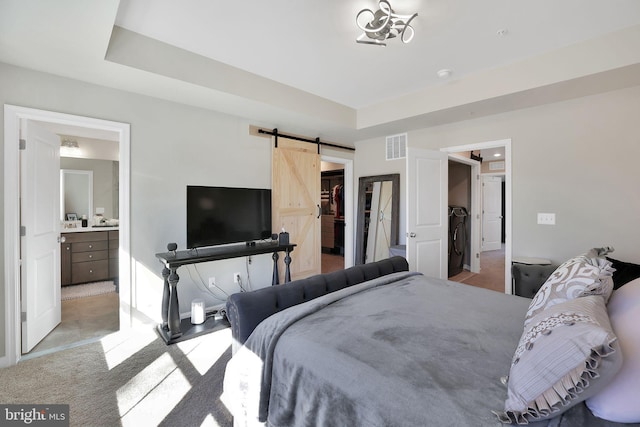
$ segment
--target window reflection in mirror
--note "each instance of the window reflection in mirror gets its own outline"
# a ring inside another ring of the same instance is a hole
[[[118,219],[119,205],[119,162],[110,160],[73,158],[61,157],[60,161],[61,167],[61,218],[64,218],[64,214],[69,212],[76,213],[80,219],[82,214],[86,214],[90,223],[98,208],[104,208],[103,218],[108,219]],[[89,188],[82,186],[83,190],[75,191],[65,191],[62,178],[65,170],[71,170],[80,173],[88,174],[90,172],[93,177],[93,182],[91,186],[91,194]],[[88,202],[81,205],[89,207],[82,209],[76,207],[77,211],[72,211],[73,205],[68,205],[67,200],[74,200],[83,197],[88,197]]]
[[[67,219],[67,214],[71,213],[75,213],[78,218],[90,218],[93,211],[93,171],[81,170],[61,169],[60,174],[61,196],[61,221]]]

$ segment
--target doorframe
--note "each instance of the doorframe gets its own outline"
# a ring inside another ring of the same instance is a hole
[[[480,219],[481,206],[480,187],[480,162],[469,158],[464,157],[454,153],[448,155],[449,161],[460,163],[470,166],[471,198],[470,215],[469,213],[470,220],[471,236],[469,244],[470,252],[470,263],[469,268],[472,273],[480,273],[481,228]]]
[[[119,270],[119,317],[121,330],[131,327],[131,266],[130,243],[130,124],[12,105],[4,104],[4,221],[5,253],[4,257],[5,309],[5,355],[0,358],[0,368],[16,364],[21,357],[20,250],[20,177],[19,156],[20,120],[33,120],[116,132],[119,136]]]
[[[353,163],[353,159],[332,156],[321,154],[321,161],[339,164],[342,164],[344,168],[344,190],[348,196],[344,198],[345,229],[344,232],[345,239],[344,254],[344,267],[347,268],[354,265],[355,253],[355,228],[354,224],[355,212],[355,205],[354,200],[358,196],[354,194]]]
[[[512,278],[511,274],[512,252],[512,172],[511,149],[511,138],[499,140],[441,148],[441,151],[451,153],[500,147],[505,147],[505,156],[504,158],[505,164],[505,224],[505,294],[512,294]]]

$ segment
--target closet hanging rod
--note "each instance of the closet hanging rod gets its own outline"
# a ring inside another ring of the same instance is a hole
[[[346,150],[355,151],[355,148],[351,147],[344,146],[320,141],[320,138],[312,139],[283,134],[278,132],[277,128],[271,131],[259,128],[258,133],[271,135],[276,137],[276,148],[277,146],[277,137],[282,137],[299,141],[317,144],[319,149],[320,145]]]

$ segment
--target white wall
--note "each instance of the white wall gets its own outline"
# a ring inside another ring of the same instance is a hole
[[[640,262],[640,227],[636,226],[640,209],[640,193],[636,188],[640,178],[637,160],[640,156],[640,86],[555,104],[409,132],[408,146],[436,148],[512,138],[513,163],[513,254],[523,256],[543,256],[559,261],[596,245],[611,245],[616,248],[615,257],[632,262]],[[185,193],[187,184],[256,187],[271,187],[270,140],[249,135],[249,124],[270,127],[274,124],[254,123],[244,119],[19,68],[0,63],[0,103],[9,104],[131,123],[131,255],[133,259],[133,308],[144,318],[159,320],[162,287],[161,266],[153,254],[165,251],[167,242],[177,242],[180,248],[185,248]],[[271,279],[271,260],[269,254],[254,257],[250,266],[242,259],[200,265],[196,268],[181,269],[179,291],[182,312],[189,311],[191,298],[205,296],[208,306],[219,302],[197,286],[199,275],[205,280],[213,274],[227,293],[238,289],[232,282],[233,273],[249,270],[253,287],[267,286]],[[362,176],[401,173],[401,207],[405,203],[405,160],[385,161],[385,137],[358,142],[354,158],[354,184]],[[557,226],[535,225],[536,212],[556,212]],[[0,317],[0,355],[4,355],[4,317]],[[405,242],[405,209],[401,208],[400,241]],[[0,249],[0,275],[4,276],[4,249]],[[0,288],[0,307],[4,307],[4,289],[5,285]],[[0,237],[4,242],[4,231],[2,227]],[[352,212],[356,209],[354,193]]]
[[[176,242],[180,248],[185,248],[186,232],[185,198],[187,184],[270,188],[271,176],[271,148],[269,139],[251,136],[247,120],[173,103],[15,67],[0,63],[0,103],[9,104],[122,122],[131,123],[131,239],[133,308],[142,319],[159,321],[162,289],[161,266],[154,254],[166,251],[166,243]],[[241,272],[246,281],[245,259],[198,265],[198,270],[182,268],[178,271],[181,277],[178,290],[182,312],[189,312],[192,298],[204,297],[208,306],[221,303],[196,285],[198,273],[207,281],[207,277],[215,275],[219,285],[229,293],[238,290],[232,279],[233,272]],[[271,282],[271,259],[269,254],[253,257],[249,270],[253,287],[266,286]],[[4,314],[0,319],[0,356],[5,354],[4,343]],[[0,289],[0,307],[4,307],[5,287],[14,284],[4,284]],[[4,245],[0,257],[0,275],[4,277]],[[4,175],[1,182],[0,191],[4,192]],[[4,228],[1,227],[0,237],[4,242]],[[0,217],[4,224],[3,211],[0,211]],[[1,152],[5,153],[3,139]]]
[[[559,263],[594,246],[611,245],[616,249],[612,257],[636,263],[640,263],[640,229],[637,225],[640,208],[640,169],[637,164],[640,157],[640,86],[539,107],[519,110],[507,113],[408,132],[408,146],[434,149],[510,138],[512,142],[513,222],[513,255],[544,257]],[[385,161],[383,153],[384,137],[356,143],[355,174],[359,176],[371,174],[386,173],[393,167],[405,177],[404,164],[391,164]],[[553,226],[536,225],[536,212],[555,212],[557,224]],[[403,190],[401,204],[404,219],[406,198]],[[401,225],[401,237],[407,229]]]

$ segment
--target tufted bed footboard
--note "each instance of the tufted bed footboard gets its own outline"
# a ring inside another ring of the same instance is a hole
[[[226,307],[228,320],[230,321],[233,340],[233,354],[245,342],[251,333],[260,322],[275,313],[320,296],[385,275],[397,272],[408,271],[408,264],[405,258],[397,256],[375,262],[351,267],[346,269],[330,273],[317,275],[283,284],[260,289],[253,291],[233,294],[228,299]]]

